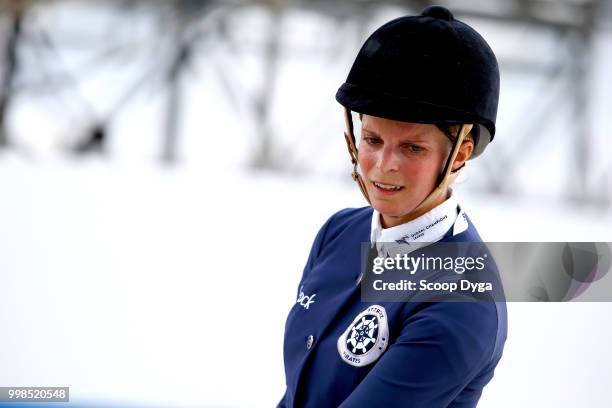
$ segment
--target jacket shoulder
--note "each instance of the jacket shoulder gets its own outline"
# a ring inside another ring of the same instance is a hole
[[[350,231],[357,233],[358,231],[362,233],[367,230],[367,236],[369,240],[369,233],[371,226],[371,221],[373,210],[369,205],[365,207],[357,208],[346,208],[339,211],[332,215],[328,221],[326,237],[325,241],[330,242],[345,232]]]
[[[333,220],[334,224],[339,225],[349,224],[355,222],[361,222],[366,219],[370,222],[372,215],[374,209],[370,206],[364,206],[366,207],[354,208],[346,208],[338,211],[331,216],[330,219]]]

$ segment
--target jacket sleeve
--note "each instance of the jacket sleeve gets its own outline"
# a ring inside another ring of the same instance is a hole
[[[311,247],[311,249],[304,268],[298,287],[299,292],[299,286],[306,276],[314,266],[323,246],[327,232],[329,226],[334,218],[338,214],[334,214],[325,222],[318,232]],[[287,388],[281,399],[277,405],[277,408],[286,408]]]
[[[283,395],[283,396],[277,405],[276,408],[286,408],[285,398],[286,396],[286,391]]]
[[[469,383],[490,365],[496,340],[497,326],[497,312],[494,302],[440,302],[426,304],[424,308],[405,319],[399,336],[359,385],[339,407],[346,408],[371,407],[422,407],[432,408],[447,407]],[[473,400],[462,406],[476,406],[481,389],[473,393]]]

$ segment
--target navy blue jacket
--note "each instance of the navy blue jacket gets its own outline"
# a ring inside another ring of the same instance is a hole
[[[284,342],[284,360],[287,390],[277,407],[303,407],[314,408],[337,407],[349,408],[364,407],[475,407],[484,387],[493,378],[494,370],[501,357],[507,331],[507,316],[504,302],[396,302],[380,303],[386,311],[389,330],[388,347],[376,361],[361,368],[344,362],[339,353],[337,343],[338,339],[357,316],[373,304],[361,302],[360,286],[355,284],[361,272],[360,261],[361,243],[370,241],[372,208],[346,209],[335,214],[323,225],[314,242],[298,290],[298,301],[291,309],[286,322]],[[483,241],[468,218],[468,229],[454,236],[447,234],[442,241],[478,242]]]

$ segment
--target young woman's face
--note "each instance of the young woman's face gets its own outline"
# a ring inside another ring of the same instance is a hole
[[[383,215],[385,223],[398,225],[403,217],[410,213],[434,190],[438,176],[442,171],[451,148],[451,143],[435,125],[411,123],[389,120],[363,114],[361,138],[359,144],[359,161],[366,187],[372,206]]]

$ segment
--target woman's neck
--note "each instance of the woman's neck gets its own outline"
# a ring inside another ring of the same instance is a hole
[[[381,214],[381,224],[383,228],[390,228],[407,223],[425,214],[444,202],[444,201],[450,197],[451,190],[445,190],[437,189],[418,206],[414,210],[407,214],[399,216],[392,216]]]

